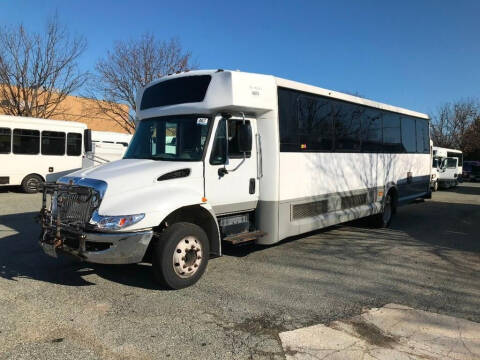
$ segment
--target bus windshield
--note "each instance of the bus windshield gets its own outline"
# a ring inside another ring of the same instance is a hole
[[[205,145],[210,124],[210,118],[202,115],[180,115],[151,118],[140,121],[132,140],[123,159],[145,159],[175,161],[198,161],[202,160]]]

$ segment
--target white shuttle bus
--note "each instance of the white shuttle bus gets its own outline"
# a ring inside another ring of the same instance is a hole
[[[165,77],[146,86],[138,95],[137,130],[122,160],[74,173],[45,188],[41,213],[42,235],[40,242],[45,252],[53,256],[65,251],[89,262],[115,264],[151,261],[155,278],[167,287],[178,289],[194,284],[203,274],[209,257],[222,255],[222,241],[234,244],[250,241],[265,245],[274,244],[289,237],[358,218],[370,216],[376,225],[386,227],[398,207],[415,199],[430,197],[431,162],[428,115],[272,76],[232,71],[189,71]]]
[[[85,124],[77,122],[52,120],[23,117],[0,115],[0,186],[9,185],[20,185],[26,193],[37,192],[42,182],[47,181],[54,181],[68,173],[82,168],[82,162],[84,151],[84,138],[87,128]]]

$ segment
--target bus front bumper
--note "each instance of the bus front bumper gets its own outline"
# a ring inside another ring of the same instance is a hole
[[[61,233],[59,239],[56,233],[44,229],[40,242],[41,247],[46,254],[55,257],[59,254],[64,253],[70,254],[85,261],[93,263],[110,264],[123,264],[138,263],[142,261],[146,252],[153,235],[153,231],[149,230],[136,232],[100,233],[69,234]]]

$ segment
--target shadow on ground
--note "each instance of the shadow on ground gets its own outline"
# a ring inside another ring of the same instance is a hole
[[[23,192],[20,186],[0,186],[0,193],[6,193],[10,192],[13,193],[21,193]]]
[[[225,257],[212,260],[205,278],[199,284],[199,291],[219,292],[218,296],[223,296],[222,291],[236,294],[247,306],[250,301],[270,307],[279,305],[278,297],[288,297],[299,312],[306,305],[302,299],[312,295],[317,296],[319,304],[325,299],[336,302],[339,308],[361,303],[376,306],[395,301],[426,310],[431,308],[478,321],[480,317],[478,274],[480,267],[480,238],[478,234],[480,219],[480,206],[429,201],[400,208],[391,229],[372,229],[363,221],[333,227],[288,240],[274,246],[266,247],[256,246],[224,247]],[[85,279],[86,275],[93,274],[117,283],[140,288],[161,290],[153,280],[149,265],[98,265],[82,263],[67,257],[56,259],[45,256],[38,245],[39,226],[34,223],[35,212],[0,216],[0,277],[13,281],[26,278],[68,286],[91,286],[95,284]],[[314,323],[329,320],[312,316],[308,322]]]
[[[468,183],[463,183],[462,186],[457,186],[452,188],[439,190],[443,191],[455,193],[467,195],[480,195],[480,187],[478,186],[469,186]]]

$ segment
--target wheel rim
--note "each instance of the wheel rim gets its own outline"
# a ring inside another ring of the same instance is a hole
[[[385,224],[389,224],[388,223],[390,220],[392,211],[391,204],[391,196],[387,196],[384,208],[383,215],[383,220]]]
[[[173,256],[173,267],[175,272],[179,277],[184,278],[188,278],[193,276],[198,270],[203,260],[203,256],[201,243],[196,237],[192,236],[188,236],[181,239],[177,245],[174,251]]]
[[[27,180],[26,185],[27,189],[30,191],[34,192],[38,191],[39,186],[39,182],[38,179],[34,178],[31,178]]]

